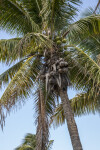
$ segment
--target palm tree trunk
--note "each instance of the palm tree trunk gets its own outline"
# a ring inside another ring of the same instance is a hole
[[[83,150],[80,140],[78,132],[77,126],[75,122],[74,116],[72,110],[68,97],[67,93],[65,89],[64,90],[62,89],[60,90],[60,94],[61,100],[63,105],[64,113],[67,123],[70,136],[73,148],[73,150]]]
[[[39,110],[38,115],[38,120],[37,124],[38,124],[37,128],[36,137],[36,149],[34,150],[46,150],[46,148],[48,144],[49,133],[49,129],[48,116],[47,118],[45,103],[42,89],[39,90],[39,95],[38,108],[38,112]]]

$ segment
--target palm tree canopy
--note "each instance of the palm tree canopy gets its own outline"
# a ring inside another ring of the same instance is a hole
[[[36,144],[36,136],[33,134],[28,133],[25,137],[23,141],[21,146],[18,147],[14,150],[35,150]]]
[[[27,133],[24,139],[23,140],[22,144],[20,144],[22,145],[14,149],[17,150],[35,150],[36,146],[36,135],[28,133]],[[50,150],[52,146],[54,141],[52,140],[49,141],[49,142],[46,150]]]
[[[17,33],[27,34],[26,33],[34,31],[38,31],[41,29],[51,27],[51,23],[56,28],[61,27],[59,30],[66,25],[66,23],[70,21],[76,14],[77,9],[76,9],[75,5],[78,5],[82,2],[79,0],[60,0],[62,1],[53,0],[52,2],[49,0],[29,0],[31,1],[25,0],[6,0],[2,1],[2,0],[0,2],[0,10],[1,14],[0,19],[0,26],[10,32],[13,32],[15,29]]]
[[[96,57],[99,53],[99,45],[100,23],[100,15],[93,15],[83,18],[78,21],[74,22],[75,15],[77,14],[77,10],[76,6],[81,4],[81,0],[52,0],[52,2],[49,0],[3,0],[5,1],[0,0],[0,29],[3,29],[11,33],[15,32],[20,35],[20,38],[16,38],[8,40],[0,40],[0,60],[5,63],[11,63],[16,60],[19,62],[10,68],[0,76],[0,85],[10,83],[2,96],[0,100],[0,123],[3,128],[6,115],[7,112],[8,114],[11,110],[16,108],[18,104],[25,103],[24,99],[28,96],[33,88],[37,91],[37,85],[39,84],[38,79],[40,71],[43,66],[45,55],[45,50],[51,51],[53,47],[60,50],[59,54],[68,62],[69,68],[69,75],[71,82],[76,89],[80,89],[86,93],[90,92],[93,102],[97,99],[99,91],[98,85],[100,84],[100,68],[96,61]],[[49,98],[48,105],[48,114],[52,112],[52,108],[54,108],[54,104],[55,96],[53,95]],[[93,48],[90,43],[95,44],[91,41],[93,40],[97,45]]]

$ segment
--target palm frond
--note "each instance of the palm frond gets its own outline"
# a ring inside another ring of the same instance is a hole
[[[39,83],[38,87],[37,85],[37,89],[35,93],[34,94],[34,99],[36,103],[36,110],[37,114],[36,112],[37,115],[34,117],[38,118],[39,110],[39,104],[38,106],[40,98],[39,92],[39,88],[41,87],[42,90],[45,103],[45,107],[46,115],[49,117],[53,114],[56,103],[56,97],[54,93],[50,94],[52,93],[47,93],[46,88],[46,87],[45,83],[41,81],[41,83]],[[40,87],[39,86],[40,84]]]
[[[53,124],[54,128],[56,127],[60,127],[59,126],[64,124],[65,122],[65,118],[62,104],[59,104],[55,109],[55,111],[53,115],[51,117],[51,123],[49,124]]]
[[[76,13],[78,10],[75,6],[80,4],[81,2],[81,0],[74,0],[76,1],[68,0],[64,0],[66,1],[60,0],[53,0],[51,1],[43,0],[42,4],[43,6],[43,8],[40,13],[44,18],[44,20],[45,26],[49,26],[47,27],[51,28],[51,30],[59,31],[67,25],[68,25],[70,21],[76,14]]]
[[[22,33],[26,34],[27,32],[38,31],[39,29],[39,28],[38,24],[36,24],[35,20],[31,17],[29,12],[28,11],[21,2],[19,2],[16,0],[0,0],[0,13],[1,11],[0,20],[0,24],[1,28],[2,28],[10,32],[10,33],[14,33],[15,30],[16,32],[21,34]]]
[[[83,93],[79,94],[75,97],[72,99],[71,100],[71,105],[74,112],[75,116],[79,116],[89,114],[91,113],[96,114],[94,113],[99,112],[100,114],[100,99],[99,101],[100,97],[100,95],[98,92],[97,95],[94,99],[94,94],[96,94],[92,92],[92,90],[88,91],[87,93]]]
[[[1,127],[3,127],[6,115],[6,114],[10,113],[11,110],[17,108],[17,107],[19,103],[21,107],[21,104],[25,102],[24,100],[28,97],[30,92],[31,92],[31,88],[33,87],[33,84],[36,79],[36,77],[39,71],[38,68],[39,70],[38,66],[39,64],[39,60],[37,59],[34,60],[34,56],[32,56],[28,58],[17,73],[15,75],[12,79],[7,88],[2,96],[0,100],[0,123]]]
[[[75,43],[79,44],[80,42],[86,38],[91,35],[95,35],[99,33],[100,33],[100,15],[91,15],[93,16],[89,16],[85,18],[83,18],[73,24],[71,24],[67,30],[68,31],[64,33],[63,36],[63,37],[67,36],[70,42],[75,44]]]
[[[35,150],[29,145],[22,145],[22,146],[15,149],[16,150]]]
[[[49,93],[47,96],[46,87],[45,83],[39,80],[39,82],[37,88],[37,89],[34,95],[35,105],[36,112],[35,114],[37,126],[37,134],[36,132],[37,145],[36,150],[44,149],[44,148],[46,149],[49,145],[49,121],[50,117],[53,113],[55,105],[55,96],[52,94],[49,95]]]
[[[23,144],[29,144],[29,142],[31,146],[35,148],[36,144],[36,135],[28,133],[27,133],[24,139],[23,140]]]
[[[22,144],[20,144],[22,145],[18,147],[14,150],[34,150],[36,146],[36,135],[28,133],[23,140]]]
[[[82,90],[83,93],[87,93],[85,94],[80,94],[80,96],[76,97],[75,99],[76,101],[72,102],[77,104],[75,105],[77,106],[76,110],[74,104],[72,107],[76,115],[83,113],[84,110],[84,113],[99,111],[99,103],[100,103],[99,99],[100,91],[99,87],[100,83],[100,67],[92,58],[79,48],[78,47],[74,47],[74,52],[72,47],[69,51],[69,55],[67,51],[65,55],[67,55],[66,60],[69,64],[69,68],[70,76],[71,81],[75,89]],[[78,97],[78,102],[77,100]],[[79,100],[80,98],[80,102]],[[77,105],[78,103],[78,107]]]
[[[24,5],[25,11],[26,9],[32,19],[33,20],[37,23],[35,24],[38,24],[41,29],[42,22],[42,19],[40,15],[40,11],[42,8],[42,0],[33,0],[35,1],[31,0],[30,1],[28,0],[18,0],[21,4],[22,2],[23,7]]]
[[[49,142],[46,150],[50,150],[53,144],[54,140],[50,140]]]
[[[17,63],[4,72],[0,75],[0,87],[2,87],[2,85],[8,84],[12,78],[13,78],[16,73],[21,67],[23,64],[25,60],[26,59],[23,59],[21,60]]]
[[[91,35],[87,38],[82,41],[79,45],[80,48],[88,54],[97,62],[97,57],[100,53],[100,34],[96,35],[93,36]]]
[[[100,113],[100,94],[96,96],[98,97],[94,98],[94,94],[96,94],[91,91],[90,91],[86,93],[82,93],[77,95],[72,99],[70,99],[71,106],[75,117],[78,116],[86,115],[88,114],[92,114],[90,113],[95,114],[96,112]],[[66,119],[65,120],[64,112],[62,104],[59,104],[55,110],[55,111],[51,118],[51,124],[55,125],[53,126],[55,127],[62,126],[60,125],[64,124]]]
[[[12,38],[14,39],[4,40],[0,40],[0,61],[8,63],[9,62],[11,62],[11,60],[15,60],[12,55],[13,55],[15,48],[18,43],[21,39],[22,38]]]
[[[46,36],[40,33],[35,33],[34,32],[26,34],[23,38],[17,38],[6,40],[0,40],[0,59],[2,62],[11,63],[11,62],[24,57],[24,58],[30,55],[30,56],[34,54],[38,54],[38,50],[36,50],[36,47],[39,47],[41,45],[42,50],[45,51],[45,47],[47,47],[51,49],[53,43],[52,42],[48,37],[49,36]]]
[[[45,47],[49,48],[50,50],[52,46],[52,41],[47,37],[49,36],[46,36],[40,33],[36,33],[32,32],[33,33],[29,33],[24,36],[19,42],[16,46],[12,55],[14,59],[21,58],[22,58],[29,55],[38,54],[38,50],[35,50],[35,48],[40,46],[41,45],[42,50],[45,51]]]
[[[95,94],[98,90],[98,87],[100,83],[100,68],[96,62],[91,58],[92,57],[88,55],[78,47],[73,46],[75,45],[71,45],[67,47],[70,47],[68,51],[69,52],[65,52],[65,58],[68,63],[69,63],[69,67],[70,77],[71,81],[76,88],[80,89],[87,91],[90,87],[94,92],[95,90]]]
[[[86,93],[83,93],[79,94],[72,99],[70,99],[71,106],[75,117],[78,116],[86,115],[88,114],[92,114],[90,113],[95,114],[96,112],[100,113],[100,103],[99,98],[100,100],[100,95],[98,95],[94,100],[94,95],[90,93],[92,92],[90,91]],[[64,124],[66,119],[65,120],[64,112],[62,104],[59,104],[55,110],[54,114],[51,118],[51,124],[55,125],[53,126],[55,127],[62,126],[60,125]]]

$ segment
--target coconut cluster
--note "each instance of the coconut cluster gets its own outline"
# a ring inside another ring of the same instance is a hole
[[[43,48],[41,44],[37,46],[36,44],[34,48],[32,51],[34,53],[36,53],[40,55],[43,55],[43,51],[44,53]]]
[[[63,44],[67,42],[67,40],[62,38],[58,36],[54,39],[54,43],[55,41],[57,45],[61,45],[63,42]]]
[[[67,89],[65,88],[70,84],[68,76],[68,63],[62,58],[56,58],[59,56],[55,55],[53,56],[49,59],[48,60],[44,65],[42,71],[40,73],[40,79],[44,81],[46,84],[46,89],[49,93],[53,91],[57,92],[57,93],[59,92],[59,88],[63,88]]]
[[[61,37],[57,36],[54,40],[55,43],[57,47],[59,52],[62,52],[67,49],[67,44],[66,46],[67,40]]]
[[[62,37],[57,36],[54,40],[55,43],[56,41],[57,45],[63,44],[61,43],[66,43],[67,41],[67,40],[62,38]]]

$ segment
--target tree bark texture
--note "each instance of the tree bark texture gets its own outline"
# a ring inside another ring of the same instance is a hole
[[[43,93],[41,89],[39,90],[39,94],[38,109],[39,109],[38,120],[37,124],[38,124],[37,128],[36,139],[36,149],[34,150],[46,150],[48,143],[49,133],[48,118],[46,113],[46,109],[44,99]]]
[[[66,118],[68,128],[71,140],[73,148],[73,150],[83,150],[80,140],[78,132],[77,126],[75,122],[74,116],[72,110],[69,99],[68,100],[68,96],[66,90],[61,89],[60,91],[60,95],[63,106],[65,118]]]

